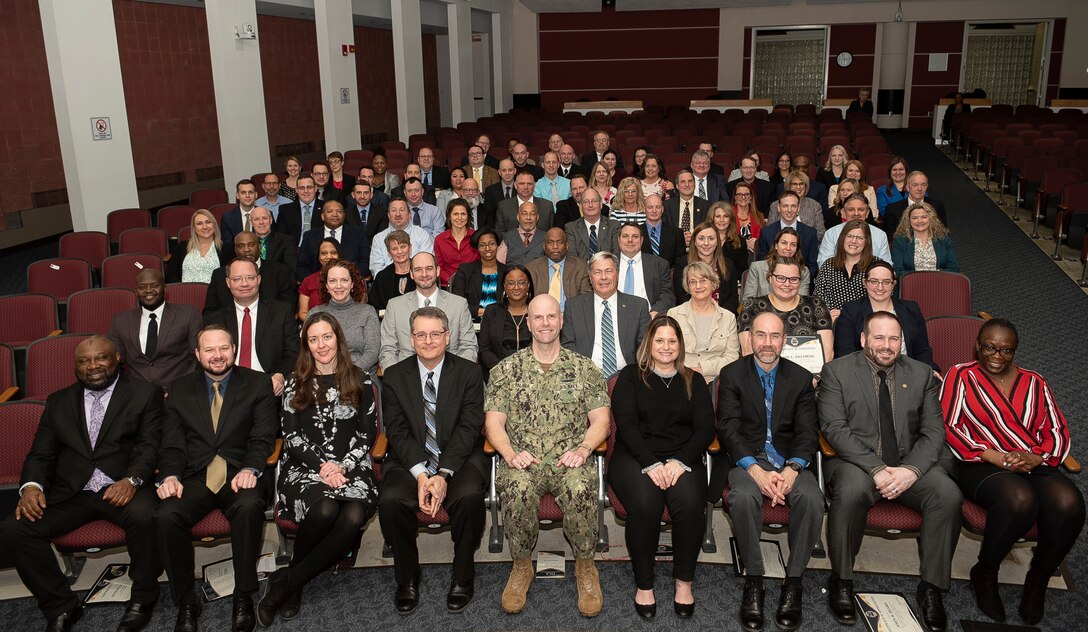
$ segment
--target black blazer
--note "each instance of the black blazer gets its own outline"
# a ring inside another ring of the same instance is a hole
[[[894,243],[894,234],[906,210],[907,206],[911,203],[909,197],[889,204],[885,209],[883,227],[888,237],[889,244]],[[948,227],[948,222],[946,211],[941,201],[926,196],[923,201],[933,206],[939,219]]]
[[[33,481],[42,486],[48,504],[58,503],[73,497],[81,491],[97,467],[114,481],[133,476],[149,482],[154,474],[160,442],[163,398],[161,388],[119,373],[96,444],[91,448],[84,409],[84,388],[77,382],[49,396],[29,452],[24,461],[19,486]]]
[[[333,186],[330,176],[330,180],[324,188],[319,190],[318,200],[322,202],[332,200],[338,201],[343,204],[345,200],[349,197],[348,193],[351,189],[338,189]]]
[[[486,481],[491,473],[487,458],[482,451],[483,437],[482,433],[484,393],[482,372],[477,364],[447,352],[444,357],[437,395],[436,414],[437,435],[441,455],[439,467],[457,473],[464,464],[475,467]],[[382,381],[382,404],[384,428],[389,444],[389,454],[383,465],[384,471],[407,470],[428,458],[425,448],[426,429],[422,386],[417,356],[412,355],[385,370]]]
[[[447,189],[451,187],[450,176],[450,171],[446,168],[436,164],[432,166],[430,187],[436,190],[441,189]],[[426,187],[425,180],[421,176],[421,181],[424,181]]]
[[[489,375],[491,369],[507,356],[502,355],[503,341],[503,332],[506,322],[509,318],[509,313],[505,305],[499,303],[495,303],[486,307],[479,333],[479,361],[483,368],[485,375]]]
[[[496,220],[499,203],[506,199],[504,193],[504,184],[500,181],[487,187],[483,193],[483,202],[480,206],[484,209],[483,215],[478,211],[480,227],[485,226],[494,228],[496,225]],[[511,196],[517,196],[516,190],[511,182]]]
[[[725,462],[714,464],[710,496],[720,498],[728,470],[741,459],[764,451],[767,428],[767,414],[763,391],[753,355],[742,357],[723,368],[718,378],[717,433]],[[811,373],[783,357],[779,361],[772,404],[771,430],[773,444],[784,459],[801,458],[812,464],[818,444],[818,418]]]
[[[203,476],[205,470],[216,455],[223,457],[235,469],[252,468],[259,472],[264,472],[267,457],[272,453],[275,437],[279,429],[278,398],[274,397],[271,381],[267,375],[236,365],[231,371],[224,395],[217,433],[213,431],[206,374],[200,370],[173,382],[164,410],[163,437],[159,465],[159,481],[174,475],[183,481],[189,476]]]
[[[674,267],[679,258],[686,255],[686,246],[683,232],[675,225],[662,218],[660,234],[660,251],[658,255],[668,263],[670,267]],[[649,235],[649,226],[643,223],[640,227],[643,238],[642,253],[653,253]],[[682,273],[682,269],[674,270],[674,275]]]
[[[478,260],[472,262],[462,263],[451,278],[449,292],[462,297],[468,302],[469,311],[473,321],[479,322],[481,317],[477,314],[480,307],[479,303],[482,295],[482,263]],[[497,282],[501,282],[506,266],[502,262],[497,262],[498,278]]]
[[[582,214],[577,202],[572,198],[568,198],[563,200],[558,201],[555,206],[555,212],[553,220],[553,226],[558,227],[565,227],[567,223],[581,218]]]
[[[280,206],[279,216],[275,224],[274,230],[292,237],[297,243],[304,229],[302,225],[302,214],[301,201],[296,201]],[[315,221],[313,217],[319,218],[316,221],[320,223],[320,211],[324,201],[314,198],[312,211],[311,224]]]
[[[565,169],[561,163],[557,174],[568,179],[576,175],[588,175],[588,170],[589,166],[584,167],[576,163],[572,163],[569,169]]]
[[[368,240],[372,240],[377,233],[388,227],[388,211],[387,206],[378,204],[372,199],[370,206],[365,229],[362,223],[360,212],[354,200],[349,200],[345,206],[345,223],[362,229]]]
[[[338,228],[338,240],[340,244],[340,259],[354,263],[361,271],[368,269],[369,257],[369,248],[365,249],[367,254],[364,259],[364,246],[366,239],[361,229],[346,223]],[[321,269],[318,259],[320,245],[324,238],[325,228],[323,223],[320,228],[310,229],[304,236],[301,244],[298,249],[297,280],[301,282],[308,276]]]
[[[940,367],[935,364],[925,324],[925,320],[917,303],[913,301],[894,298],[892,300],[895,313],[901,324],[906,345],[907,356],[922,363],[932,366],[934,370],[941,371]],[[861,350],[860,335],[863,329],[865,318],[873,312],[871,302],[867,297],[844,304],[834,326],[834,350],[836,359]]]
[[[297,307],[298,293],[294,270],[276,262],[262,262],[260,267],[261,279],[259,294],[262,299],[277,300]],[[205,299],[205,304],[202,314],[205,319],[212,313],[225,306],[233,305],[233,298],[226,284],[226,274],[229,260],[223,267],[214,271],[208,286]]]
[[[681,203],[679,195],[675,195],[664,201],[664,209],[663,222],[671,225],[678,228],[681,215]],[[707,214],[711,203],[697,196],[693,196],[692,203],[692,228],[708,220]]]
[[[258,360],[267,374],[280,373],[287,377],[293,372],[298,353],[299,341],[298,327],[295,310],[289,304],[260,297],[257,303],[257,314],[254,332],[254,343]],[[218,324],[224,326],[232,334],[236,346],[240,347],[239,324],[233,300],[214,312],[205,314],[205,324]]]
[[[295,242],[289,237],[283,234],[272,231],[266,239],[266,255],[262,265],[271,262],[282,264],[290,270],[294,270],[297,265],[298,249]]]

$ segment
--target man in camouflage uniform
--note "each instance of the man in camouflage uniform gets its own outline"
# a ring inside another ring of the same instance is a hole
[[[506,534],[514,564],[502,598],[502,608],[509,613],[522,612],[533,576],[532,552],[537,540],[539,500],[545,493],[552,493],[564,514],[563,530],[574,551],[579,613],[592,618],[602,609],[602,597],[594,557],[598,531],[597,471],[591,458],[593,450],[606,438],[609,426],[609,405],[603,373],[588,359],[561,347],[559,338],[563,318],[557,301],[547,294],[532,299],[528,313],[528,325],[533,338],[531,349],[518,352],[499,363],[492,371],[485,406],[486,435],[502,459],[495,477],[501,503]]]

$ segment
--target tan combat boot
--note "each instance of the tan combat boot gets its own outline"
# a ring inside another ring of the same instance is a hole
[[[594,559],[576,559],[575,570],[575,575],[578,597],[578,609],[583,617],[595,617],[601,612],[603,604],[603,598],[600,586],[598,571],[595,566]]]
[[[512,569],[501,599],[502,608],[508,613],[513,614],[519,613],[525,608],[527,593],[534,577],[533,567],[531,558],[522,560],[514,560]]]

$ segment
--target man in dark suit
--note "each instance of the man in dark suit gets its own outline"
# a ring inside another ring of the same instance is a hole
[[[241,367],[254,369],[270,376],[276,396],[283,394],[284,376],[293,372],[298,352],[298,328],[293,308],[286,303],[259,297],[259,287],[263,279],[255,263],[243,259],[237,259],[228,266],[227,282],[233,300],[216,311],[205,315],[206,325],[216,324],[225,328],[238,343],[236,363]]]
[[[502,237],[508,232],[517,228],[519,224],[517,218],[519,210],[524,203],[531,202],[535,204],[538,212],[537,228],[542,232],[546,231],[553,226],[554,208],[551,202],[544,198],[534,196],[535,179],[531,172],[524,170],[518,172],[514,180],[516,192],[510,199],[503,200],[499,203],[496,218],[496,232]]]
[[[449,514],[454,547],[451,585],[446,599],[449,612],[462,612],[474,595],[474,553],[481,540],[485,523],[484,497],[491,470],[482,449],[482,436],[484,389],[480,365],[447,352],[450,338],[448,318],[438,307],[422,307],[409,317],[414,355],[388,368],[383,375],[383,414],[390,454],[384,463],[379,512],[382,533],[393,549],[397,587],[394,600],[398,613],[409,614],[419,605],[419,564],[416,543],[419,511],[434,517],[443,506]]]
[[[784,630],[799,627],[802,615],[802,576],[820,535],[824,511],[823,496],[814,474],[808,469],[818,446],[818,420],[811,372],[780,356],[785,338],[785,322],[773,311],[758,314],[751,326],[753,354],[734,361],[721,371],[718,388],[718,438],[726,453],[711,484],[712,497],[721,498],[720,491],[727,476],[729,488],[729,507],[740,556],[747,574],[739,616],[746,630],[763,628],[764,561],[760,551],[763,501],[789,506],[789,558],[775,621]]]
[[[567,302],[560,336],[562,346],[590,359],[609,377],[627,365],[636,362],[636,353],[650,321],[648,306],[644,299],[617,291],[618,257],[610,252],[597,252],[589,261],[591,283],[593,292],[572,298]]]
[[[800,209],[800,201],[798,195],[791,190],[785,190],[778,198],[780,219],[763,227],[756,248],[756,260],[763,260],[773,246],[775,237],[784,227],[793,227],[797,232],[800,240],[799,251],[809,269],[811,278],[815,279],[818,269],[818,263],[819,241],[817,237],[815,228],[806,225],[798,220]]]
[[[775,197],[775,187],[770,182],[756,177],[758,166],[754,157],[746,156],[740,160],[741,178],[727,183],[726,188],[728,199],[732,200],[737,185],[742,182],[747,183],[753,190],[753,202],[762,213],[769,208]]]
[[[290,270],[283,265],[275,262],[261,262],[260,257],[259,240],[253,233],[243,232],[235,238],[235,253],[237,258],[249,260],[257,264],[261,271],[262,281],[259,292],[261,297],[284,302],[293,305],[297,305],[298,293],[294,270]],[[227,281],[229,263],[214,271],[208,286],[202,315],[206,318],[210,314],[231,303],[233,299]]]
[[[236,205],[224,214],[221,221],[221,237],[223,242],[232,243],[235,236],[241,232],[251,230],[251,213],[254,208],[258,196],[256,187],[251,180],[247,179],[238,182],[236,186]]]
[[[377,233],[388,227],[388,211],[386,206],[382,206],[377,203],[372,186],[367,182],[357,181],[352,188],[350,199],[345,207],[346,218],[345,223],[357,227],[363,232],[364,240],[363,253],[364,257],[363,261],[368,264],[372,240]]]
[[[685,244],[690,238],[690,231],[700,224],[708,220],[707,214],[712,202],[695,195],[695,178],[691,171],[684,169],[677,174],[677,189],[678,195],[674,195],[664,202],[664,214],[666,223],[681,229],[685,236]],[[685,221],[686,217],[691,219]]]
[[[467,158],[467,164],[463,167],[466,173],[466,179],[471,179],[475,180],[480,191],[486,190],[486,188],[499,181],[499,175],[495,168],[491,167],[486,163],[484,150],[478,146],[473,146],[468,149]]]
[[[608,133],[604,131],[595,131],[592,136],[593,150],[582,157],[580,163],[585,169],[591,169],[596,163],[601,161],[604,152],[608,150],[610,146],[610,137]],[[616,169],[621,172],[624,168],[624,166],[621,155],[620,157],[617,152],[616,161]]]
[[[888,312],[876,312],[867,317],[861,336],[862,351],[838,358],[823,367],[818,406],[822,430],[836,456],[824,461],[830,497],[828,551],[832,569],[828,593],[830,611],[843,624],[856,622],[852,576],[854,560],[864,535],[867,512],[878,499],[898,502],[922,514],[921,541],[921,580],[916,593],[922,621],[929,630],[945,630],[948,623],[941,592],[950,588],[950,567],[960,528],[962,493],[938,462],[945,450],[945,428],[938,394],[939,386],[931,367],[901,354],[902,329],[896,316]]]
[[[933,206],[941,222],[948,226],[948,219],[942,202],[928,196],[928,178],[922,171],[914,171],[907,177],[907,198],[890,204],[885,209],[883,227],[888,236],[888,243],[894,243],[894,234],[902,218],[906,213],[906,209],[912,204],[924,202]]]
[[[489,136],[485,134],[481,134],[477,139],[475,145],[481,148],[484,154],[484,161],[486,165],[498,170],[500,163],[499,159],[489,154],[491,146],[491,141]],[[461,166],[469,164],[467,156],[461,161]]]
[[[137,275],[135,289],[140,307],[119,313],[112,319],[108,337],[113,342],[131,373],[142,380],[164,388],[176,379],[193,371],[196,367],[192,352],[195,347],[197,333],[203,325],[200,314],[195,307],[185,304],[166,303],[164,277],[158,269],[146,268]]]
[[[569,184],[571,191],[571,197],[561,200],[555,205],[555,213],[553,221],[553,227],[565,228],[566,224],[574,220],[582,217],[581,204],[581,196],[588,187],[585,176],[576,173],[571,179]]]
[[[281,206],[279,218],[276,223],[275,230],[293,238],[296,244],[301,243],[301,237],[303,233],[312,223],[312,218],[315,214],[319,214],[323,202],[316,199],[316,186],[314,180],[311,176],[304,175],[297,178],[296,187],[298,197],[297,201]]]
[[[258,587],[256,567],[261,546],[266,502],[275,473],[265,473],[266,458],[272,453],[279,424],[277,401],[267,376],[233,364],[236,350],[231,333],[219,325],[210,325],[201,331],[195,352],[202,369],[173,383],[165,408],[157,495],[162,501],[155,515],[158,544],[178,613],[175,631],[197,631],[202,599],[194,592],[192,526],[214,509],[220,508],[229,520],[235,584],[233,611],[233,630],[254,630],[256,622],[251,597]]]
[[[124,528],[130,560],[131,598],[117,630],[127,632],[143,629],[150,620],[159,596],[158,578],[162,568],[156,548],[153,518],[156,503],[151,481],[157,460],[161,427],[162,393],[159,387],[119,374],[120,357],[113,343],[103,336],[94,336],[80,343],[75,352],[76,383],[50,395],[20,476],[19,500],[14,513],[0,525],[0,533],[22,581],[32,593],[48,622],[47,631],[68,631],[83,614],[82,606],[57,564],[50,540],[89,522],[104,518]],[[18,630],[27,621],[8,623]]]
[[[430,187],[433,189],[446,189],[450,188],[450,175],[449,170],[442,166],[435,165],[434,153],[432,148],[428,147],[422,147],[417,153],[416,161],[420,168],[421,173],[420,178],[425,187]]]
[[[726,200],[724,175],[713,171],[715,166],[721,171],[720,165],[715,165],[711,162],[711,155],[704,151],[700,150],[694,152],[691,161],[691,170],[694,181],[694,192],[696,196],[711,203],[721,200]]]
[[[491,219],[489,224],[480,224],[494,228],[499,205],[503,200],[511,198],[517,194],[514,184],[517,171],[510,159],[503,159],[499,164],[497,171],[499,175],[499,181],[483,189],[483,205],[485,209],[485,216]]]
[[[258,206],[251,214],[253,232],[258,241],[259,255],[263,263],[271,262],[284,265],[288,270],[294,270],[297,265],[297,246],[293,240],[285,234],[273,232],[273,221],[271,211]]]
[[[665,260],[651,253],[642,252],[643,238],[642,230],[637,223],[631,222],[622,226],[619,235],[619,286],[625,294],[637,296],[646,300],[652,319],[675,305],[675,298],[671,276],[671,268]]]
[[[686,253],[687,245],[684,234],[677,225],[664,221],[664,205],[660,195],[652,194],[645,199],[646,209],[646,221],[642,228],[644,238],[642,248],[644,252],[654,254],[662,258],[670,267],[674,266],[678,258]]]
[[[318,162],[313,165],[310,175],[314,178],[316,189],[316,199],[322,203],[334,200],[342,203],[347,194],[344,190],[335,188],[331,179],[331,171],[329,165],[324,162]]]
[[[359,175],[355,182],[366,182],[371,184],[373,193],[372,202],[381,207],[388,207],[390,200],[389,195],[383,191],[375,190],[372,182],[374,175],[372,167],[364,166],[359,169]]]
[[[588,262],[591,256],[598,252],[618,253],[619,222],[610,219],[603,214],[603,205],[599,192],[592,188],[588,188],[583,192],[581,207],[582,217],[568,223],[565,227],[569,249],[574,256]]]
[[[519,172],[526,171],[532,174],[535,180],[541,179],[544,175],[543,169],[530,159],[528,149],[523,143],[519,142],[513,146],[511,153],[511,158],[515,167]]]
[[[725,171],[723,166],[712,161],[714,154],[714,145],[709,141],[705,141],[698,144],[698,151],[704,152],[710,162],[707,168],[709,173],[719,176],[724,183]],[[724,191],[724,186],[718,190],[720,191]],[[729,166],[732,170],[732,165]]]
[[[561,312],[565,309],[566,299],[591,292],[588,265],[581,259],[568,255],[567,237],[563,228],[553,227],[545,234],[544,251],[546,255],[524,264],[531,277],[536,296],[549,294],[559,302]]]
[[[424,203],[432,206],[436,206],[437,192],[433,186],[424,186],[420,180],[421,172],[419,165],[415,163],[410,163],[406,166],[404,177],[400,185],[389,192],[390,199],[401,197],[407,199],[412,198],[416,195],[417,200],[414,204],[409,199],[411,206],[418,206]],[[414,181],[419,181],[421,188],[421,192],[417,195],[408,191],[409,180]],[[438,234],[436,231],[432,236]]]
[[[559,164],[558,171],[558,175],[565,178],[570,179],[577,175],[587,175],[590,166],[581,166],[575,162],[576,155],[572,146],[568,144],[563,144],[558,152]]]
[[[311,274],[322,269],[318,260],[319,244],[326,238],[336,239],[340,245],[340,259],[354,263],[358,267],[365,267],[368,263],[368,256],[364,258],[364,244],[366,240],[361,228],[345,223],[345,215],[343,205],[336,200],[330,200],[323,205],[321,212],[321,223],[307,231],[298,250],[297,280],[301,281]]]

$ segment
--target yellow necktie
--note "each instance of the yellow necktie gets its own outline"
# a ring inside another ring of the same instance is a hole
[[[559,263],[552,263],[551,266],[554,272],[553,273],[550,280],[548,293],[558,302],[562,302],[562,282]]]
[[[217,454],[208,466],[206,473],[206,485],[211,492],[216,493],[226,484],[227,468],[227,463],[222,457]],[[220,391],[221,382],[215,381],[213,385],[214,392],[211,405],[211,417],[213,425],[213,432],[217,433],[220,414],[222,408],[223,400]]]

